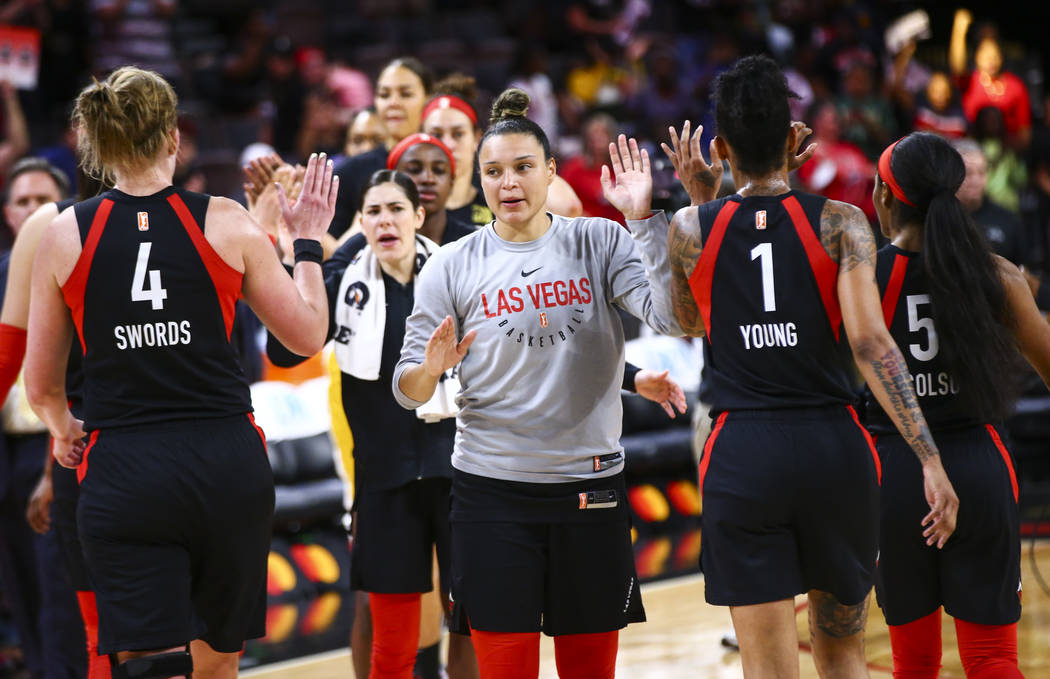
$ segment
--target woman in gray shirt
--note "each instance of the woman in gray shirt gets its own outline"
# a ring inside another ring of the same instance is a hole
[[[666,272],[666,217],[650,210],[652,180],[647,155],[621,135],[618,146],[611,145],[613,172],[602,172],[606,198],[624,214],[642,252],[620,224],[600,218],[563,218],[542,210],[556,169],[545,133],[525,117],[528,95],[512,88],[494,103],[492,122],[479,147],[480,182],[496,220],[478,232],[440,249],[424,266],[417,283],[414,310],[407,323],[405,341],[393,381],[395,398],[406,408],[417,408],[431,397],[442,373],[458,364],[461,385],[451,501],[453,626],[472,635],[482,677],[537,677],[540,630],[554,637],[560,675],[575,675],[584,665],[593,676],[613,676],[619,628],[644,618],[633,565],[623,473],[621,390],[624,335],[615,304],[664,334],[681,335],[666,294],[671,284],[664,273],[650,285],[645,270]]]

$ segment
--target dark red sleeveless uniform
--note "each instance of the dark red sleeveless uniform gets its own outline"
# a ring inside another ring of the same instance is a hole
[[[201,637],[219,652],[239,652],[245,639],[264,634],[266,564],[274,499],[273,481],[262,435],[251,420],[250,392],[230,340],[235,303],[240,294],[242,275],[223,261],[203,236],[209,197],[170,187],[150,196],[132,196],[115,189],[74,206],[83,251],[62,289],[83,351],[82,415],[90,439],[77,475],[81,483],[76,519],[99,610],[99,653],[170,648]]]
[[[820,217],[826,198],[791,191],[778,196],[731,196],[697,208],[703,240],[701,255],[689,283],[706,328],[705,346],[714,424],[700,463],[700,485],[703,498],[701,567],[705,574],[707,601],[720,605],[748,605],[785,599],[814,588],[828,592],[847,605],[861,602],[871,588],[877,548],[878,460],[851,404],[854,399],[852,358],[843,331],[837,292],[838,263],[830,259],[820,241]]]
[[[959,388],[944,357],[943,342],[968,340],[964,338],[947,338],[937,332],[927,281],[919,254],[888,245],[878,252],[876,275],[882,296],[885,321],[908,364],[918,401],[940,451],[942,462],[961,502],[955,531],[942,550],[926,546],[918,527],[930,508],[925,499],[921,466],[906,442],[899,436],[884,411],[868,391],[868,425],[875,434],[884,472],[881,494],[880,556],[875,587],[888,624],[902,625],[928,615],[943,605],[949,615],[974,623],[990,625],[1012,624],[1020,618],[1020,546],[1017,479],[1012,458],[998,428],[965,408],[960,399]]]

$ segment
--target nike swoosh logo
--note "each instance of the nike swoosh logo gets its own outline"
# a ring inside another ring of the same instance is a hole
[[[523,277],[527,277],[531,275],[543,267],[541,266],[542,267],[537,267],[537,268],[527,272],[523,269],[522,271],[521,269],[521,276]]]

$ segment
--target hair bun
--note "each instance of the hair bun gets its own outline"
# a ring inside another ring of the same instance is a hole
[[[490,120],[490,124],[494,124],[503,120],[518,118],[525,118],[530,102],[529,94],[518,88],[509,88],[500,94],[492,106]]]

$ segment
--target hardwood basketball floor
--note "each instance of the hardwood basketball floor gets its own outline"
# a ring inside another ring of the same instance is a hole
[[[726,679],[742,677],[739,654],[721,646],[722,635],[732,630],[728,609],[706,605],[703,599],[703,579],[697,575],[642,587],[649,623],[631,626],[621,632],[616,676],[622,679],[669,679],[677,677],[703,679]],[[1030,541],[1025,540],[1022,550],[1023,613],[1019,626],[1019,652],[1022,670],[1029,679],[1050,678],[1050,596],[1039,586],[1029,555]],[[352,675],[348,650],[244,672],[243,676],[255,679],[349,679]],[[880,609],[872,605],[867,628],[867,654],[872,679],[891,678],[891,654],[888,633]],[[944,616],[944,651],[942,679],[964,679],[956,648],[954,627],[949,616]],[[801,679],[817,679],[811,656],[804,650],[809,639],[804,597],[800,597],[798,619]],[[552,640],[544,636],[541,647],[541,678],[556,678]],[[1036,542],[1035,559],[1044,580],[1050,581],[1050,540]]]

